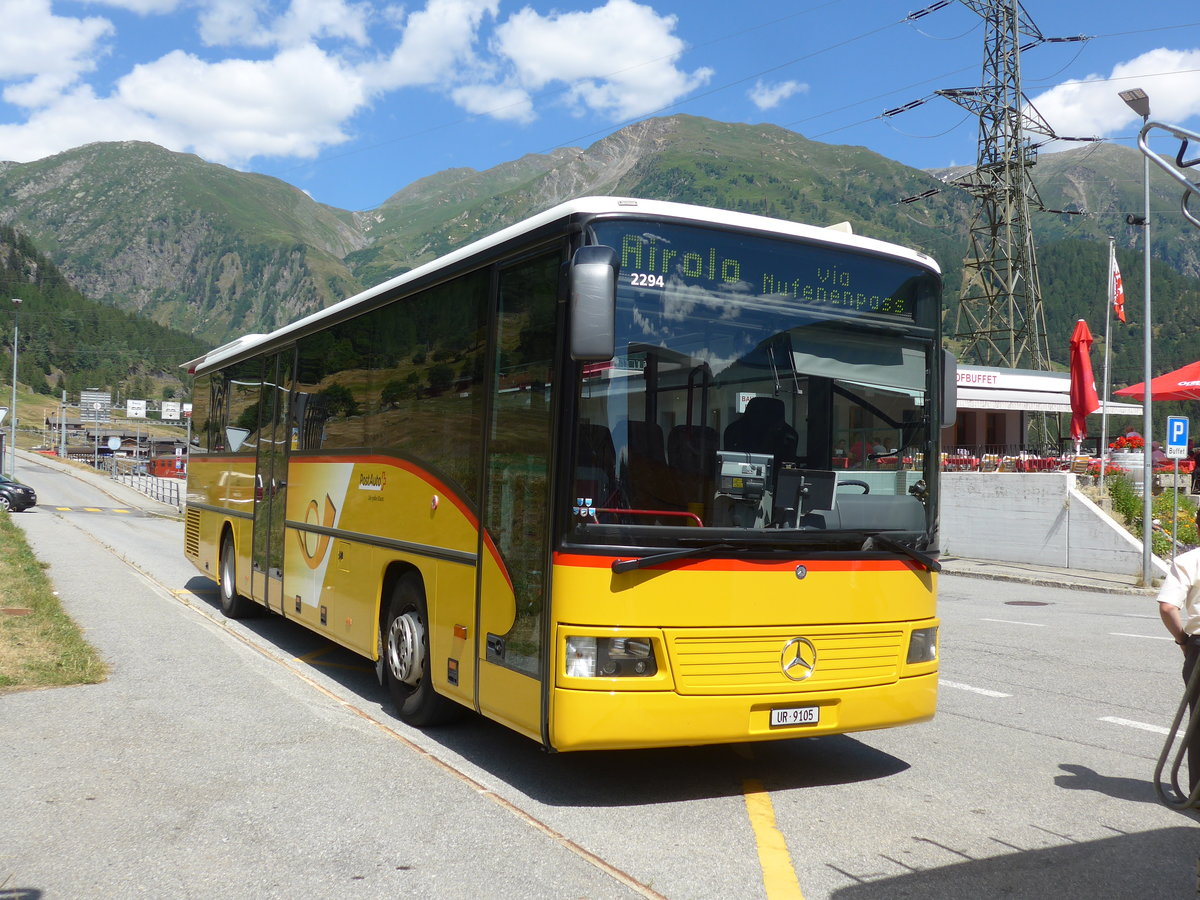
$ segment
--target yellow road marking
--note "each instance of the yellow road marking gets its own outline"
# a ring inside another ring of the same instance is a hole
[[[103,511],[99,508],[90,507],[86,507],[85,506],[84,511],[93,512],[100,512]]]
[[[784,837],[777,827],[772,801],[760,782],[754,779],[746,779],[743,783],[743,791],[749,819],[755,836],[765,889],[768,900],[804,900]]]

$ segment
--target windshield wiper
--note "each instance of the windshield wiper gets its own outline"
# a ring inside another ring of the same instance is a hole
[[[735,549],[734,545],[727,543],[715,544],[664,552],[634,559],[614,560],[610,567],[614,574],[619,574],[648,567],[663,562],[703,555],[710,553]]]
[[[886,548],[900,553],[922,565],[931,572],[941,572],[940,562],[932,556],[885,535],[881,533],[876,533],[869,536],[867,545],[873,541]],[[869,546],[865,546],[864,549],[870,549]]]

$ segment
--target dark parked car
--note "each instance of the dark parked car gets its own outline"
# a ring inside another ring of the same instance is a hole
[[[18,512],[34,506],[37,502],[37,495],[33,488],[20,483],[5,475],[0,475],[0,510]]]

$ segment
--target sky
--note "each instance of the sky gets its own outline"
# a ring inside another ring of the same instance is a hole
[[[984,0],[863,0],[411,0],[407,3],[332,0],[0,0],[0,160],[28,162],[95,141],[143,140],[231,167],[276,176],[334,207],[367,211],[419,178],[453,167],[484,169],[527,154],[589,145],[626,125],[650,117],[683,113],[729,122],[771,123],[827,143],[863,146],[916,168],[972,164],[977,156],[978,119],[970,110],[934,93],[940,89],[977,88],[983,83]],[[1026,19],[1046,40],[1020,53],[1023,92],[1057,136],[1104,138],[1132,145],[1140,122],[1116,94],[1140,86],[1151,96],[1152,120],[1200,130],[1200,6],[1180,0],[1022,0]],[[1042,152],[1076,145],[1057,142]]]

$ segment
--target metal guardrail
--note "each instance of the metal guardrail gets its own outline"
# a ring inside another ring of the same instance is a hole
[[[151,499],[173,506],[182,513],[187,481],[173,477],[157,477],[146,472],[146,464],[144,460],[107,458],[101,460],[97,469],[109,475],[112,479],[128,486]]]
[[[154,500],[173,506],[182,511],[183,486],[185,482],[175,478],[161,478],[153,476],[140,474],[124,474],[118,473],[113,475],[113,479],[126,485]]]

